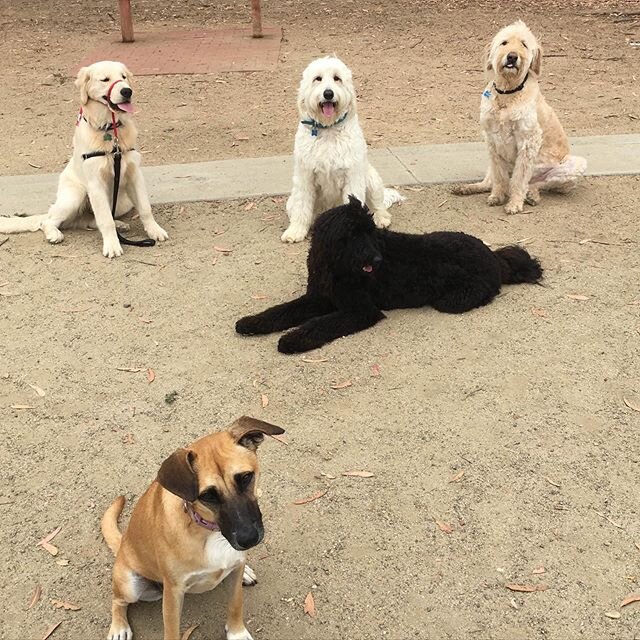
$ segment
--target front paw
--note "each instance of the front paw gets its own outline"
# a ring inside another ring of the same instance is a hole
[[[499,206],[505,203],[507,198],[506,195],[499,194],[495,194],[491,193],[487,198],[487,202],[489,206]]]
[[[507,214],[512,215],[523,212],[523,203],[517,202],[511,200],[505,205],[504,210]]]
[[[112,258],[120,256],[124,253],[117,237],[112,239],[104,239],[103,244],[103,254],[105,257]]]
[[[163,242],[167,240],[169,236],[167,232],[163,229],[155,222],[154,222],[145,227],[145,231],[149,238],[159,242]]]
[[[64,234],[53,224],[48,224],[44,223],[42,226],[42,229],[46,238],[49,243],[53,244],[57,244],[62,242],[64,238]]]
[[[293,354],[306,352],[321,347],[323,343],[319,343],[315,340],[313,340],[306,335],[303,331],[296,329],[283,335],[278,342],[278,351],[284,354]]]
[[[226,640],[253,640],[253,638],[246,628],[244,628],[240,631],[232,632],[229,630],[227,625],[225,625],[226,636]]]
[[[133,636],[132,630],[129,625],[124,626],[116,625],[112,623],[106,640],[132,640]]]
[[[257,577],[255,573],[249,565],[245,565],[243,573],[243,577],[242,582],[244,586],[252,586],[257,584]]]
[[[114,220],[116,229],[121,232],[126,232],[130,230],[130,226],[127,222],[120,220]],[[94,228],[96,227],[91,227]]]
[[[378,211],[374,213],[374,222],[377,227],[383,229],[389,227],[391,223],[391,216],[387,210],[381,210],[383,211]]]
[[[265,327],[257,314],[252,316],[247,316],[242,318],[236,322],[235,329],[238,334],[245,335],[262,335],[272,332]]]
[[[525,203],[530,206],[534,206],[538,205],[541,199],[540,193],[535,191],[529,191],[526,195],[525,199]]]
[[[307,229],[299,225],[290,225],[284,232],[281,237],[282,242],[295,243],[303,241],[306,237],[307,233]]]

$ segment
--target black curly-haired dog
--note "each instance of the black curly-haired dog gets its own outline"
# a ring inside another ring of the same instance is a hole
[[[246,335],[266,334],[297,327],[280,338],[277,349],[283,353],[305,352],[319,347],[333,340],[371,327],[386,316],[380,310],[429,306],[446,313],[461,313],[488,303],[499,293],[502,284],[538,283],[543,271],[538,261],[519,246],[509,246],[493,251],[477,238],[460,232],[437,232],[425,234],[407,234],[377,228],[367,208],[353,196],[349,203],[325,212],[315,222],[307,261],[308,281],[306,294],[292,301],[272,307],[259,314],[242,318],[236,324],[236,332]]]

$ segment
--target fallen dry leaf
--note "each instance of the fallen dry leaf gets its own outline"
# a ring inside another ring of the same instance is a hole
[[[29,610],[33,608],[39,601],[41,597],[42,593],[42,588],[40,585],[36,585],[33,592],[28,609]]]
[[[346,380],[346,381],[339,383],[335,383],[331,385],[331,389],[338,390],[347,388],[353,385],[352,381],[350,380]]]
[[[547,477],[545,477],[545,480],[550,484],[558,488],[562,488],[560,484],[553,481]]]
[[[512,591],[529,593],[533,592],[544,591],[548,589],[547,585],[543,584],[532,585],[510,584],[505,584],[506,588]]]
[[[544,309],[540,308],[533,308],[532,307],[531,312],[534,316],[541,317],[546,317],[546,312]]]
[[[285,445],[287,445],[289,444],[285,436],[281,435],[271,435],[270,437],[276,440]]]
[[[302,359],[303,362],[313,364],[326,362],[329,360],[326,358],[319,358],[315,359],[304,357]]]
[[[251,299],[256,300],[264,300],[268,299],[268,296],[264,295],[250,295]]]
[[[449,483],[454,483],[458,482],[463,478],[465,474],[465,470],[461,470],[456,474],[449,479]]]
[[[33,389],[39,397],[44,397],[46,394],[44,390],[38,386],[30,383],[27,383],[29,387]]]
[[[199,626],[199,624],[194,624],[196,625],[193,625],[187,629],[185,631],[181,637],[181,640],[189,640],[189,639],[192,634]]]
[[[261,393],[261,402],[262,408],[266,408],[269,404],[269,399],[267,395],[263,393],[262,395]]]
[[[605,612],[604,615],[609,618],[614,619],[618,619],[622,616],[621,615],[619,612],[615,611],[611,611],[609,612]]]
[[[62,623],[64,621],[61,621],[57,623],[50,626],[46,631],[43,637],[42,636],[42,640],[47,640],[56,630]]]
[[[60,526],[58,527],[48,534],[41,540],[37,543],[37,545],[41,545],[41,544],[46,542],[48,543],[52,541],[60,532],[63,528]]]
[[[532,574],[538,575],[543,574],[547,571],[546,570],[544,566],[540,566],[540,567],[535,568],[532,570]]]
[[[153,383],[156,377],[155,371],[151,368],[147,368],[147,379],[149,384]]]
[[[249,211],[250,210],[256,206],[256,203],[253,201],[249,202],[248,202],[244,208],[245,211]]]
[[[381,369],[380,365],[376,363],[371,366],[371,376],[374,377],[379,377],[381,374]]]
[[[340,474],[343,476],[351,477],[368,478],[374,477],[376,475],[374,473],[366,471],[347,471]]]
[[[625,598],[620,605],[621,608],[635,602],[640,602],[640,593],[634,593]]]
[[[316,617],[316,613],[315,602],[313,596],[310,591],[305,598],[304,603],[304,613],[308,615],[313,618]]]
[[[226,255],[232,252],[232,250],[224,247],[218,246],[213,246],[214,250]]]
[[[40,546],[44,549],[51,555],[55,557],[58,553],[58,548],[49,542],[44,542],[40,543],[39,547]]]
[[[441,521],[435,520],[435,523],[439,529],[443,532],[447,534],[451,534],[454,530],[453,526],[447,523]]]
[[[578,294],[566,294],[565,296],[566,298],[578,301],[586,301],[590,299],[589,297],[584,295]]]
[[[131,372],[136,373],[141,372],[145,370],[144,368],[124,367],[116,367],[116,370],[126,372]]]
[[[145,318],[143,317],[139,317],[139,321],[145,324],[151,324],[153,321],[150,319]]]
[[[635,398],[628,397],[624,397],[623,400],[626,406],[630,408],[635,411],[640,412],[640,401],[633,399]]]
[[[334,480],[338,477],[324,472],[320,472],[320,477],[324,477],[330,480]]]
[[[328,490],[324,489],[318,491],[312,495],[306,498],[296,500],[292,503],[295,505],[302,505],[310,503],[322,497],[327,494]]]
[[[21,410],[33,409],[35,407],[28,405],[14,404],[16,405],[11,405],[11,407],[12,409]]]
[[[51,603],[54,607],[58,609],[62,609],[72,611],[77,611],[81,609],[81,607],[72,603],[55,599],[51,599]]]
[[[131,445],[136,443],[135,436],[131,433],[126,433],[122,438],[122,443]]]
[[[67,559],[60,559],[56,561],[56,565],[57,564],[61,566],[68,566],[69,564],[69,560]]]

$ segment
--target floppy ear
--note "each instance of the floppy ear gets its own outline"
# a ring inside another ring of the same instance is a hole
[[[90,71],[88,67],[82,67],[78,72],[77,77],[75,81],[75,86],[80,89],[80,96],[82,104],[86,104],[89,98],[88,93],[88,84],[90,80]]]
[[[484,49],[484,57],[483,62],[485,71],[492,71],[491,50],[491,44],[487,44]]]
[[[349,201],[349,205],[359,212],[362,211],[369,215],[373,215],[367,205],[359,200],[355,195],[349,193],[348,197]]]
[[[533,72],[537,75],[540,75],[542,57],[543,55],[543,51],[539,44],[533,52],[533,56],[532,61],[530,67]]]
[[[249,449],[255,451],[262,442],[264,438],[264,434],[271,435],[279,435],[285,432],[281,427],[274,425],[252,417],[242,416],[233,423],[227,430],[235,441],[239,445]]]
[[[196,500],[198,496],[198,482],[196,473],[193,467],[195,459],[195,455],[192,451],[181,448],[176,451],[163,462],[160,468],[156,479],[160,484],[165,489],[189,502]]]

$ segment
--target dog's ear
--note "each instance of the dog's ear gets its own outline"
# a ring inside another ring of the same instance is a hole
[[[349,197],[349,206],[353,208],[354,212],[359,212],[357,213],[363,212],[369,215],[373,215],[367,204],[361,201],[353,194],[349,194],[348,199]]]
[[[129,80],[133,79],[134,75],[125,64],[124,67],[123,71],[127,78]]]
[[[534,50],[531,64],[530,69],[538,76],[540,75],[542,58],[543,54],[543,49],[538,45]]]
[[[235,441],[239,445],[254,451],[264,441],[264,434],[269,435],[282,435],[285,431],[280,427],[249,416],[242,416],[235,421],[227,430]]]
[[[88,86],[91,76],[89,67],[82,67],[78,72],[77,77],[75,81],[75,86],[80,89],[80,96],[82,104],[86,104],[89,98],[88,93]]]
[[[160,468],[156,479],[163,488],[189,502],[192,502],[198,498],[198,482],[196,473],[194,469],[195,454],[189,450],[182,448],[176,451],[163,462]]]
[[[487,44],[484,49],[483,56],[483,62],[485,71],[492,71],[491,50],[491,44]]]

